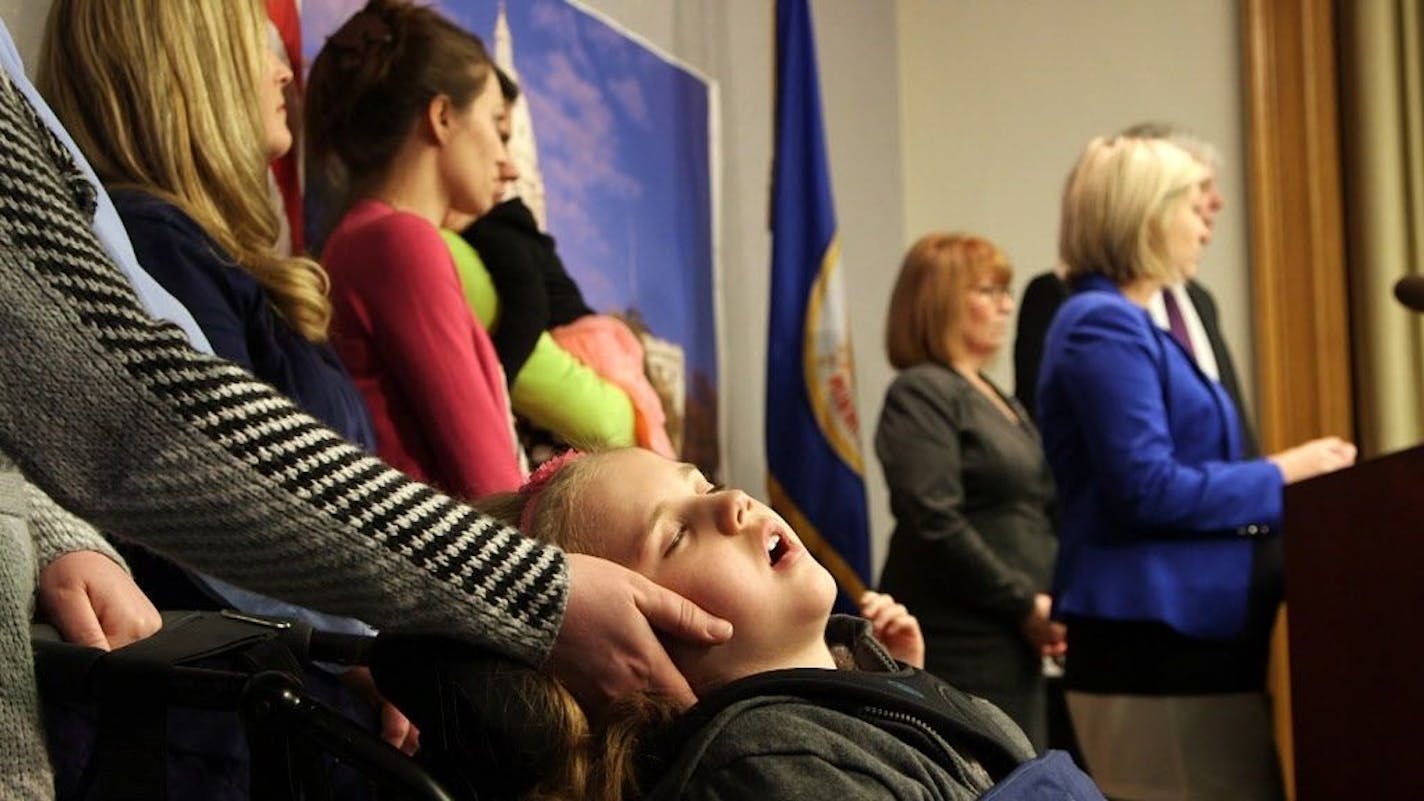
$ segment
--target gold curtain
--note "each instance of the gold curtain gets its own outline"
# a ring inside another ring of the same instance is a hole
[[[1424,315],[1408,311],[1394,300],[1391,287],[1401,276],[1424,274],[1424,0],[1342,0],[1339,9],[1342,145],[1354,363],[1357,430],[1363,457],[1414,446],[1424,440]]]
[[[1254,329],[1262,446],[1269,453],[1331,432],[1356,440],[1343,217],[1336,13],[1340,0],[1241,0],[1243,39],[1243,76],[1248,115]],[[1288,800],[1295,798],[1294,750],[1285,611],[1281,612],[1273,635],[1268,689],[1272,697],[1276,736]]]

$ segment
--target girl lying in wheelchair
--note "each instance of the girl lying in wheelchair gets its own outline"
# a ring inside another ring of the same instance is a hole
[[[722,646],[699,648],[669,643],[669,652],[701,700],[685,714],[657,695],[635,696],[587,714],[561,686],[531,671],[518,689],[524,710],[555,719],[548,729],[563,735],[541,744],[558,764],[526,798],[854,798],[1003,799],[1036,798],[1102,799],[1088,778],[1058,751],[1036,758],[1023,733],[999,710],[916,669],[924,654],[917,622],[887,596],[868,596],[865,619],[830,615],[836,591],[833,580],[781,516],[743,492],[714,486],[695,468],[637,448],[563,457],[541,468],[520,492],[492,497],[481,504],[485,511],[519,525],[526,533],[572,552],[591,553],[628,566],[734,624],[735,635]]]

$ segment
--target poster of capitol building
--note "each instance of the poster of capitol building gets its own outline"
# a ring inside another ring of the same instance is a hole
[[[431,5],[482,39],[496,61],[520,86],[509,147],[521,175],[514,188],[557,244],[558,253],[593,310],[621,317],[643,336],[647,372],[667,411],[669,436],[684,458],[716,476],[719,465],[717,296],[714,258],[713,113],[715,86],[594,13],[566,0],[441,0]],[[363,5],[365,0],[304,0],[300,6],[304,62],[309,67],[326,38]]]

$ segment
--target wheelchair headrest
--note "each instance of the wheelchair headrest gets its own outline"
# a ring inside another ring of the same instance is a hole
[[[537,671],[527,665],[450,638],[386,632],[378,636],[370,654],[370,666],[380,692],[406,714],[421,730],[421,749],[418,756],[440,781],[457,793],[462,790],[483,799],[512,799],[521,797],[545,778],[557,772],[565,756],[540,709],[530,704],[524,692]]]

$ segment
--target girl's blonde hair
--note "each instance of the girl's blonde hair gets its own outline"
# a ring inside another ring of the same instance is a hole
[[[558,748],[569,756],[562,769],[525,797],[524,801],[564,798],[615,801],[637,799],[647,788],[641,787],[637,766],[647,737],[671,724],[678,711],[664,696],[647,693],[630,695],[615,702],[597,721],[591,721],[581,706],[561,684],[546,674],[530,674],[525,690],[530,706],[547,710],[550,734],[563,740]],[[519,492],[490,496],[475,503],[479,510],[510,525],[524,524],[526,534],[570,552],[600,555],[605,551],[599,533],[601,526],[596,506],[585,499],[583,490],[602,467],[598,454],[589,454],[564,462],[547,480]]]
[[[1012,277],[1012,268],[1004,254],[994,244],[983,238],[959,233],[931,233],[920,238],[906,253],[892,295],[887,315],[885,336],[887,356],[892,366],[900,371],[925,362],[950,366],[949,335],[958,318],[971,285],[987,277],[1006,287]]]
[[[1060,255],[1071,283],[1089,274],[1101,274],[1120,286],[1144,277],[1168,284],[1180,279],[1167,254],[1167,229],[1172,212],[1206,176],[1206,168],[1184,150],[1166,141],[1120,137],[1092,139],[1081,155],[1065,187],[1060,232]]]
[[[266,78],[267,39],[265,14],[256,0],[55,0],[47,20],[39,78],[40,89],[107,186],[142,190],[172,203],[189,216],[241,267],[257,278],[277,311],[308,341],[325,341],[331,313],[325,272],[311,259],[278,255],[279,217],[269,192],[260,87]]]

